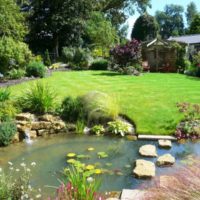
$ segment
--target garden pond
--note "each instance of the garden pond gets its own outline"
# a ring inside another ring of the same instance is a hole
[[[44,194],[54,194],[55,189],[47,186],[58,186],[59,184],[58,178],[61,178],[61,173],[63,169],[69,166],[66,155],[69,153],[81,154],[90,156],[90,159],[85,159],[80,162],[97,166],[97,168],[106,169],[108,173],[100,175],[102,183],[100,190],[103,191],[121,191],[123,188],[132,189],[140,188],[143,183],[150,183],[152,180],[140,180],[133,177],[132,172],[134,165],[134,161],[139,158],[143,158],[139,155],[138,151],[141,146],[145,144],[153,144],[158,147],[157,141],[144,141],[140,140],[136,141],[130,141],[124,138],[112,137],[82,136],[78,135],[60,134],[61,135],[51,136],[35,140],[31,144],[25,143],[27,142],[21,143],[13,144],[8,147],[0,148],[0,167],[6,168],[9,161],[13,162],[15,166],[20,166],[21,162],[29,163],[36,162],[36,166],[32,172],[32,183],[33,185],[41,188]],[[172,148],[168,150],[157,148],[158,155],[162,155],[165,153],[169,153],[176,157],[176,163],[173,167],[161,168],[157,168],[156,175],[164,175],[176,170],[185,163],[185,159],[189,156],[200,156],[200,142],[192,143],[191,141],[184,144],[179,144],[174,141]],[[99,152],[105,152],[109,157],[101,158],[96,154]],[[156,158],[149,158],[147,160],[156,161]],[[87,150],[92,147],[95,151],[89,151]]]

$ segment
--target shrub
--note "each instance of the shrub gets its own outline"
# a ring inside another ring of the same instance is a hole
[[[46,69],[43,63],[41,62],[35,61],[31,61],[28,65],[26,69],[27,76],[31,77],[31,76],[43,78],[45,76],[46,70]]]
[[[5,146],[9,145],[12,140],[12,139],[15,134],[17,130],[16,125],[14,122],[10,121],[3,121],[5,122],[1,122],[0,125],[0,146]]]
[[[107,70],[109,62],[108,64],[108,61],[105,59],[98,59],[96,60],[91,64],[90,69],[93,70]]]
[[[104,127],[101,125],[96,125],[94,126],[93,126],[91,130],[94,134],[99,135],[103,134],[105,131]]]
[[[125,136],[126,132],[127,134],[129,130],[129,125],[126,123],[120,120],[118,120],[116,121],[108,122],[108,130],[112,133],[117,134],[115,135],[120,134],[121,136]]]
[[[9,71],[8,74],[9,78],[12,79],[20,79],[25,76],[26,73],[25,70],[21,69],[13,69]]]
[[[89,124],[96,124],[107,123],[108,121],[116,119],[119,113],[119,107],[117,102],[115,98],[112,97],[107,94],[101,92],[93,91],[79,98],[83,106],[83,113],[85,114],[84,118],[85,117]]]
[[[0,89],[0,102],[4,102],[10,99],[10,91],[7,87],[6,89]]]
[[[55,70],[60,68],[61,63],[56,63],[52,64],[49,68],[50,69]]]
[[[26,67],[25,66],[25,64],[30,61],[31,56],[31,52],[26,44],[22,42],[16,41],[13,39],[9,37],[2,37],[0,40],[0,71],[1,73],[5,73],[10,70],[17,67],[20,68]]]
[[[66,97],[63,101],[61,105],[60,114],[63,119],[69,122],[76,122],[77,120],[82,118],[82,107],[83,107],[80,101],[78,100],[80,99],[70,97],[69,95],[68,97]]]
[[[42,114],[47,113],[53,111],[53,110],[55,106],[55,96],[56,96],[49,86],[48,85],[41,82],[37,82],[29,88],[19,99],[18,102],[23,111],[26,111],[31,112],[37,114]]]
[[[77,48],[68,47],[64,47],[62,52],[65,63],[66,62],[71,66],[75,68],[76,69],[88,69],[90,65],[91,61],[91,57],[89,49]]]
[[[44,58],[44,64],[47,66],[51,66],[51,61],[48,49],[45,51]]]
[[[0,121],[1,121],[14,118],[17,113],[18,113],[18,109],[16,107],[13,102],[9,101],[4,101],[6,102],[0,102]]]
[[[141,45],[137,40],[133,39],[133,40],[124,45],[118,45],[114,48],[110,50],[111,60],[113,62],[113,66],[117,65],[118,66],[121,68],[122,68],[136,64],[140,63],[141,55]]]

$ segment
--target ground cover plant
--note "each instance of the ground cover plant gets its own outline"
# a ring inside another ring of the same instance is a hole
[[[85,94],[93,90],[104,92],[115,96],[118,100],[120,108],[120,112],[127,115],[132,120],[136,123],[137,133],[153,134],[174,134],[177,125],[183,117],[177,110],[176,106],[178,102],[185,102],[198,103],[200,94],[199,87],[200,83],[198,78],[185,76],[180,74],[171,74],[149,73],[139,77],[134,77],[106,71],[77,71],[75,72],[56,72],[50,77],[44,79],[43,82],[46,83],[56,91],[58,100],[62,101],[68,95],[75,97]],[[25,88],[29,87],[34,82],[33,81],[10,87],[11,91],[12,97],[23,94]]]

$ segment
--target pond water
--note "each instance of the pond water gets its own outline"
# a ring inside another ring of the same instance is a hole
[[[141,184],[151,182],[146,180],[138,180],[133,177],[132,173],[134,160],[142,157],[138,153],[138,149],[145,144],[154,144],[158,146],[156,141],[131,141],[121,138],[89,136],[80,136],[74,135],[62,134],[60,135],[53,136],[46,138],[41,138],[35,141],[31,144],[21,143],[15,144],[5,148],[0,148],[0,167],[6,168],[8,161],[13,162],[16,166],[23,162],[29,163],[34,162],[38,164],[32,172],[33,176],[32,180],[32,184],[42,188],[43,192],[49,195],[54,193],[55,189],[43,186],[58,186],[59,184],[58,180],[60,172],[69,165],[66,162],[66,154],[72,152],[79,154],[86,154],[91,156],[91,158],[82,162],[89,164],[101,163],[100,164],[99,168],[109,169],[115,173],[111,175],[106,174],[101,176],[102,182],[101,191],[113,191],[120,190],[124,188],[133,189],[140,187]],[[173,143],[173,147],[169,150],[158,149],[158,155],[162,155],[165,153],[171,153],[176,159],[176,163],[173,167],[167,168],[157,168],[156,174],[158,175],[170,173],[183,165],[181,161],[189,155],[195,155],[200,156],[200,143],[189,143],[183,144]],[[101,150],[109,154],[109,158],[99,159],[97,155]],[[92,147],[95,149],[92,153],[87,151],[88,147]],[[151,158],[147,160],[155,161],[157,159]],[[121,172],[117,176],[117,172]]]

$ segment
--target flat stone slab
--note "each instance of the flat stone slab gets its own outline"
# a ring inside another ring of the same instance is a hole
[[[136,161],[136,165],[133,171],[134,175],[138,178],[151,178],[155,176],[155,169],[156,171],[155,164],[153,162],[140,159],[139,159],[137,160]]]
[[[160,156],[157,160],[156,164],[159,166],[170,166],[174,164],[175,162],[175,158],[170,154],[165,154],[161,156]]]
[[[142,145],[144,146],[140,147],[139,151],[140,155],[147,157],[157,157],[157,155],[156,146],[154,145],[150,145],[146,144],[148,145]]]
[[[162,139],[167,140],[177,140],[176,137],[170,136],[155,135],[138,135],[138,139],[145,140],[158,140]]]
[[[160,148],[171,148],[172,147],[172,143],[171,140],[162,140],[164,139],[158,141],[158,143]]]
[[[121,200],[138,200],[142,199],[142,196],[143,198],[145,192],[142,190],[132,190],[124,189],[122,192],[121,196]]]

